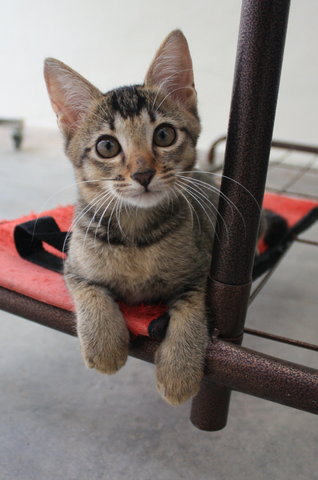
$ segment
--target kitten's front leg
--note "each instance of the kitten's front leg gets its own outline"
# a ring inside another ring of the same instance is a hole
[[[191,292],[185,297],[176,301],[172,306],[170,310],[170,320],[168,329],[164,340],[157,351],[155,361],[157,369],[157,384],[159,392],[168,403],[175,405],[182,403],[197,393],[203,376],[204,364],[206,349],[208,341],[208,334],[204,292]]]
[[[111,297],[105,288],[91,284],[83,279],[72,274],[66,274],[65,279],[74,301],[77,314],[77,331],[80,342],[82,355],[86,364],[89,368],[94,368],[100,372],[110,374],[114,373],[126,363],[128,353],[129,333],[123,317],[119,309],[117,304]]]

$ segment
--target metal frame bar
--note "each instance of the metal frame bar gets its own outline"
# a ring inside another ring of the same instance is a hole
[[[307,367],[279,359],[242,347],[221,340],[214,337],[207,351],[207,361],[206,376],[203,383],[203,389],[207,388],[210,392],[210,386],[215,385],[217,389],[222,388],[231,389],[283,404],[292,407],[318,414],[318,371]],[[76,322],[74,313],[44,303],[10,290],[0,287],[0,308],[11,313],[67,334],[76,336]],[[147,337],[139,336],[130,341],[130,355],[142,360],[153,363],[156,350],[159,343]],[[208,414],[206,427],[210,426],[209,415],[210,411],[209,396],[205,397],[206,404],[204,410]],[[222,416],[218,426],[222,428]],[[197,421],[201,421],[201,411],[200,417]],[[214,430],[216,425],[213,423]]]
[[[271,143],[272,147],[281,149],[285,150],[289,150],[303,152],[307,153],[318,154],[318,148],[316,145],[312,145],[295,143],[284,141],[273,140]],[[219,145],[227,140],[227,136],[223,135],[215,140],[211,146],[208,155],[208,162],[213,165],[215,158],[216,150]]]

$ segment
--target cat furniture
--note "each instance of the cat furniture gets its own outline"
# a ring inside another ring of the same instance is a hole
[[[289,0],[271,0],[267,2],[256,2],[252,0],[243,0],[241,22],[230,119],[227,141],[222,191],[244,213],[245,227],[238,215],[234,215],[228,203],[220,201],[219,212],[232,227],[227,233],[222,222],[217,223],[219,242],[215,242],[208,291],[208,306],[217,328],[212,331],[211,342],[207,354],[206,374],[199,393],[192,402],[191,421],[202,430],[217,430],[225,427],[231,390],[236,390],[314,413],[318,413],[318,375],[316,370],[287,362],[241,347],[245,318],[250,298],[255,247],[260,213],[258,205],[262,204],[274,119],[289,7]],[[59,293],[54,291],[50,301],[42,301],[19,291],[19,285],[11,288],[2,284],[0,291],[0,307],[8,311],[67,333],[74,334],[74,313],[55,303]],[[159,342],[144,335],[139,335],[131,341],[130,355],[152,362]],[[7,277],[14,277],[12,268],[8,264]],[[242,188],[237,181],[254,196],[242,194]],[[26,275],[29,275],[28,265],[25,261]],[[234,179],[231,183],[226,177]],[[27,283],[32,284],[30,276]]]

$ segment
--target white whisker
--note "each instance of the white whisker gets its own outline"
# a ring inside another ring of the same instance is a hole
[[[246,223],[243,215],[239,209],[232,200],[230,200],[228,196],[227,196],[220,190],[216,187],[212,185],[211,184],[195,178],[191,177],[185,177],[181,175],[176,175],[182,179],[191,182],[196,183],[204,188],[209,189],[217,194],[221,197],[222,197],[224,201],[228,203],[232,209],[233,209],[237,212],[241,219],[244,227],[245,235],[246,233]]]
[[[217,238],[218,238],[217,234],[215,230],[215,225],[212,221],[204,205],[200,199],[192,192],[184,185],[178,182],[178,186],[187,192],[196,202],[201,208],[205,214],[208,220],[211,225],[214,232]]]
[[[116,200],[111,212],[111,213],[108,220],[107,231],[107,236],[109,247],[110,245],[110,231],[111,221],[115,210],[118,202],[119,200],[117,197]]]
[[[181,73],[187,72],[188,71],[192,71],[192,69],[181,69],[183,70],[179,70],[173,73],[164,79],[160,84],[157,92],[152,105],[152,109],[154,109],[158,96],[160,93],[163,86],[172,78]],[[170,84],[170,86],[175,86],[177,85],[175,82],[174,84]]]
[[[186,187],[184,188],[189,188],[194,194],[198,195],[201,200],[207,207],[208,208],[210,208],[213,214],[214,219],[216,220],[216,215],[217,217],[218,210],[217,206],[213,204],[213,203],[203,192],[198,189],[194,188],[197,186],[191,186],[188,184],[184,183],[182,184]],[[228,227],[227,226],[225,221],[223,217],[219,214],[220,218],[222,221],[226,231],[227,235],[229,235]]]
[[[223,178],[224,178],[238,185],[252,198],[256,205],[259,210],[261,210],[261,207],[258,202],[254,195],[247,189],[244,185],[232,178],[222,174],[218,174],[214,172],[210,172],[201,170],[198,170],[199,173],[207,174],[210,175],[215,176],[222,179]],[[191,170],[193,171],[183,171],[179,173],[195,173],[195,171]]]
[[[84,239],[82,245],[82,246],[84,252],[86,240],[91,226],[95,219],[99,211],[103,208],[105,204],[109,199],[112,195],[110,192],[103,192],[105,193],[103,197],[98,201],[98,203],[102,202],[95,210],[93,215],[86,229]],[[95,242],[96,240],[96,235],[97,231],[95,231]]]
[[[160,103],[156,109],[156,113],[158,111],[160,107],[169,96],[177,91],[185,89],[189,89],[193,90],[193,87],[187,86],[183,86],[185,87],[180,87],[173,90],[168,93]]]
[[[197,220],[199,228],[200,233],[201,231],[201,226],[199,218],[197,213],[191,203],[181,189],[176,186],[174,186],[175,190],[183,197],[186,202],[190,212],[191,218],[191,227],[193,231],[194,225],[194,221],[193,212],[195,213]],[[172,190],[175,195],[177,193]]]
[[[122,235],[125,236],[125,234],[122,228],[120,220],[120,216],[122,208],[123,203],[123,199],[121,198],[120,197],[118,204],[116,208],[116,218],[119,229]]]
[[[75,216],[69,228],[63,244],[63,253],[65,250],[66,244],[70,235],[72,231],[84,215],[85,215],[89,212],[88,211],[95,207],[101,199],[102,199],[106,192],[102,192],[97,195],[93,200],[93,202],[88,204],[81,210],[77,216]]]
[[[222,197],[231,207],[232,209],[236,210],[236,211],[240,217],[244,226],[244,230],[246,231],[246,223],[244,218],[242,214],[236,205],[222,192],[214,186],[203,181],[195,178],[189,177],[185,177],[181,175],[177,175],[178,177],[183,179],[183,181],[188,181],[186,182],[192,183],[192,188],[194,188],[194,185],[199,187],[208,189]],[[222,216],[219,214],[220,218],[221,218],[226,229],[227,229],[227,227]],[[218,209],[215,205],[214,208],[217,212],[219,210]],[[202,191],[201,193],[203,195],[204,195]],[[228,229],[227,232],[228,234]]]
[[[38,219],[42,216],[42,212],[46,210],[47,206],[50,202],[55,197],[66,190],[70,189],[74,189],[74,183],[73,181],[72,183],[62,188],[57,190],[50,195],[41,205],[39,209],[39,214],[37,215],[33,229],[33,236],[36,230]],[[86,180],[84,181],[75,182],[76,186],[77,185],[85,183],[93,183],[97,181],[99,181],[97,180]],[[115,179],[107,178],[101,178],[100,180],[113,180]]]

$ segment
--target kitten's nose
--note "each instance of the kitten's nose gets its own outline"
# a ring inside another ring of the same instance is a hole
[[[147,188],[155,174],[155,170],[153,169],[147,169],[149,170],[142,171],[138,171],[131,175],[131,178],[138,182],[139,183],[144,187]]]

